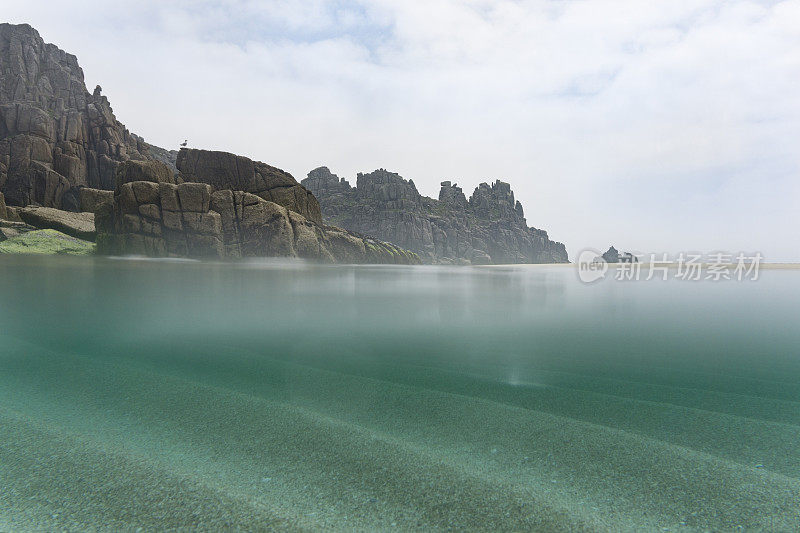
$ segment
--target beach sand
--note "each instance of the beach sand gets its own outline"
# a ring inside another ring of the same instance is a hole
[[[700,390],[559,373],[542,374],[543,383],[509,383],[412,361],[390,364],[372,358],[350,358],[348,363],[309,355],[274,359],[242,347],[211,343],[188,354],[178,350],[180,338],[130,345],[102,357],[56,352],[43,346],[7,338],[0,361],[0,530],[309,530],[525,530],[568,531],[794,529],[800,524],[800,470],[796,449],[800,438],[800,403],[784,398],[758,398],[722,390]]]

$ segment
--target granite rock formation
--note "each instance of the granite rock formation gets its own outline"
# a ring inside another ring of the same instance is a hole
[[[323,227],[320,207],[315,197],[289,174],[277,168],[228,153],[199,150],[169,151],[150,145],[120,124],[100,86],[89,94],[77,58],[47,43],[28,25],[0,24],[0,217],[16,220],[19,226],[57,229],[85,239],[94,238],[96,226],[99,251],[107,253],[140,253],[150,255],[235,257],[250,256],[291,256],[341,262],[417,263],[419,258],[392,245],[359,237],[339,228]]]
[[[0,192],[0,242],[20,235],[29,231],[37,229],[23,222],[18,216],[14,208],[7,208],[4,201],[4,195]]]
[[[108,201],[101,201],[96,209],[97,240],[98,252],[108,254],[139,254],[151,256],[235,258],[272,256],[297,257],[326,262],[416,264],[421,261],[416,255],[389,244],[355,235],[345,230],[319,224],[319,208],[313,196],[287,173],[234,154],[196,150],[182,150],[178,158],[180,175],[172,176],[161,162],[126,161],[118,166],[113,197]]]
[[[344,262],[416,263],[419,257],[398,247],[419,250],[428,261],[485,263],[566,261],[563,246],[549,241],[545,232],[528,228],[507,184],[482,185],[468,202],[459,188],[446,182],[439,201],[420,196],[413,183],[383,170],[361,177],[356,188],[320,169],[308,189],[280,169],[233,154],[201,150],[168,151],[148,144],[118,121],[100,86],[89,94],[77,58],[46,42],[28,25],[0,24],[0,191],[8,208],[0,207],[9,219],[53,227],[67,228],[65,215],[25,207],[94,212],[100,252],[158,255],[234,257],[278,255]],[[343,198],[343,203],[326,203],[328,220],[341,223],[346,229],[323,225],[323,212],[313,190],[329,198]]]
[[[569,261],[563,244],[551,241],[545,231],[527,227],[521,203],[515,200],[509,184],[498,180],[494,184],[481,183],[468,200],[461,188],[449,181],[442,182],[438,200],[422,196],[417,190],[414,182],[382,169],[366,174],[359,173],[355,187],[332,173],[324,166],[311,171],[302,182],[319,200],[325,221],[355,232],[371,235],[415,252],[427,263],[499,264],[508,263],[560,263]]]
[[[610,246],[610,248],[606,252],[602,254],[602,258],[608,263],[638,263],[639,261],[638,257],[634,254],[630,252],[621,252],[617,250],[614,246]]]
[[[82,212],[95,213],[102,203],[113,201],[114,192],[110,191],[90,188],[87,187],[80,190],[80,211]]]
[[[27,232],[38,229],[22,222],[15,222],[0,218],[0,242],[16,237]]]
[[[113,190],[117,165],[128,160],[162,159],[169,163],[171,152],[150,146],[140,137],[131,133],[115,117],[108,100],[98,87],[90,94],[86,88],[83,74],[75,56],[43,41],[36,30],[28,25],[0,24],[0,192],[4,193],[7,204],[17,206],[37,205],[75,211],[79,209],[80,189],[84,187]]]
[[[602,254],[602,258],[608,263],[618,263],[620,254],[618,250],[612,245],[606,252]]]
[[[243,191],[283,206],[318,224],[322,224],[322,218],[318,201],[306,188],[298,183],[289,173],[261,162],[251,160],[245,157],[223,152],[182,148],[178,154],[176,162],[182,181],[205,183],[219,190]]]
[[[73,237],[84,240],[94,241],[96,236],[94,214],[90,212],[70,212],[47,207],[35,207],[30,206],[18,209],[17,213],[24,223],[39,229],[52,229]]]

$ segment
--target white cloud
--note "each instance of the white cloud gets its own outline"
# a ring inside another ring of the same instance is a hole
[[[701,250],[760,250],[774,259],[799,259],[800,99],[800,1],[768,2],[715,0],[634,2],[602,0],[568,2],[495,0],[248,1],[148,2],[74,2],[64,6],[41,1],[3,8],[8,20],[34,24],[46,40],[78,55],[90,85],[101,82],[120,120],[150,141],[171,148],[186,136],[196,146],[235,151],[285,168],[301,179],[309,169],[324,164],[345,178],[383,166],[412,179],[424,193],[436,196],[441,179],[453,179],[470,191],[478,182],[500,178],[511,182],[531,225],[544,228],[574,252],[586,246],[662,251]]]

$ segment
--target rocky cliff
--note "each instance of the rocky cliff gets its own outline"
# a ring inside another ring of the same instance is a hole
[[[33,204],[69,210],[79,210],[80,189],[84,187],[113,190],[117,165],[124,161],[159,159],[170,165],[175,153],[149,146],[142,138],[131,133],[115,117],[109,102],[98,86],[92,94],[87,91],[83,74],[75,56],[43,41],[36,30],[28,25],[0,24],[0,189],[9,205],[22,206]]]
[[[182,149],[177,158],[179,174],[175,175],[160,161],[127,161],[117,166],[114,193],[104,199],[101,192],[83,188],[82,203],[95,205],[98,252],[106,254],[139,254],[153,256],[233,258],[278,256],[297,257],[325,262],[361,263],[416,264],[421,261],[418,256],[393,245],[357,235],[339,228],[322,225],[319,206],[315,198],[289,174],[266,164],[224,152]]]
[[[353,262],[419,264],[419,257],[388,243],[362,237],[337,227],[323,226],[320,207],[315,197],[289,174],[277,168],[230,153],[183,149],[178,153],[150,145],[118,121],[100,87],[89,93],[76,57],[48,44],[28,25],[0,24],[0,217],[9,216],[5,203],[9,204],[15,217],[28,216],[26,222],[48,227],[70,215],[61,210],[95,212],[90,234],[94,236],[96,222],[98,252],[109,253],[204,257],[289,256],[333,262]],[[8,223],[25,225],[22,220]]]
[[[568,256],[563,244],[551,241],[545,231],[528,227],[521,203],[515,199],[509,184],[498,180],[494,184],[481,183],[468,200],[458,184],[442,181],[438,200],[422,196],[417,190],[414,182],[382,169],[368,174],[358,174],[355,188],[324,166],[311,171],[302,182],[319,200],[325,221],[355,232],[370,235],[416,252],[427,263],[462,263],[483,264],[568,262]]]
[[[549,241],[545,232],[527,227],[520,206],[507,183],[482,184],[468,201],[459,187],[444,181],[439,201],[420,196],[413,183],[383,170],[359,176],[355,189],[323,168],[312,172],[302,185],[283,170],[233,154],[200,150],[168,151],[148,144],[118,121],[100,87],[89,93],[76,57],[46,42],[28,25],[0,24],[0,198],[15,209],[31,205],[70,211],[90,211],[98,214],[98,248],[109,252],[232,257],[259,255],[285,255],[346,262],[417,263],[419,257],[398,247],[416,250],[429,262],[513,263],[567,261],[563,245]],[[323,212],[329,221],[344,228],[323,225]],[[323,209],[313,193],[322,199]]]

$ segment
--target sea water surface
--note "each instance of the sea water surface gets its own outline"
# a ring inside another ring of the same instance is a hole
[[[327,266],[275,261],[222,263],[8,256],[0,258],[0,531],[322,530],[563,530],[568,531],[799,530],[800,519],[800,270],[762,270],[759,281],[660,281],[580,283],[572,266],[533,266],[484,268]]]

